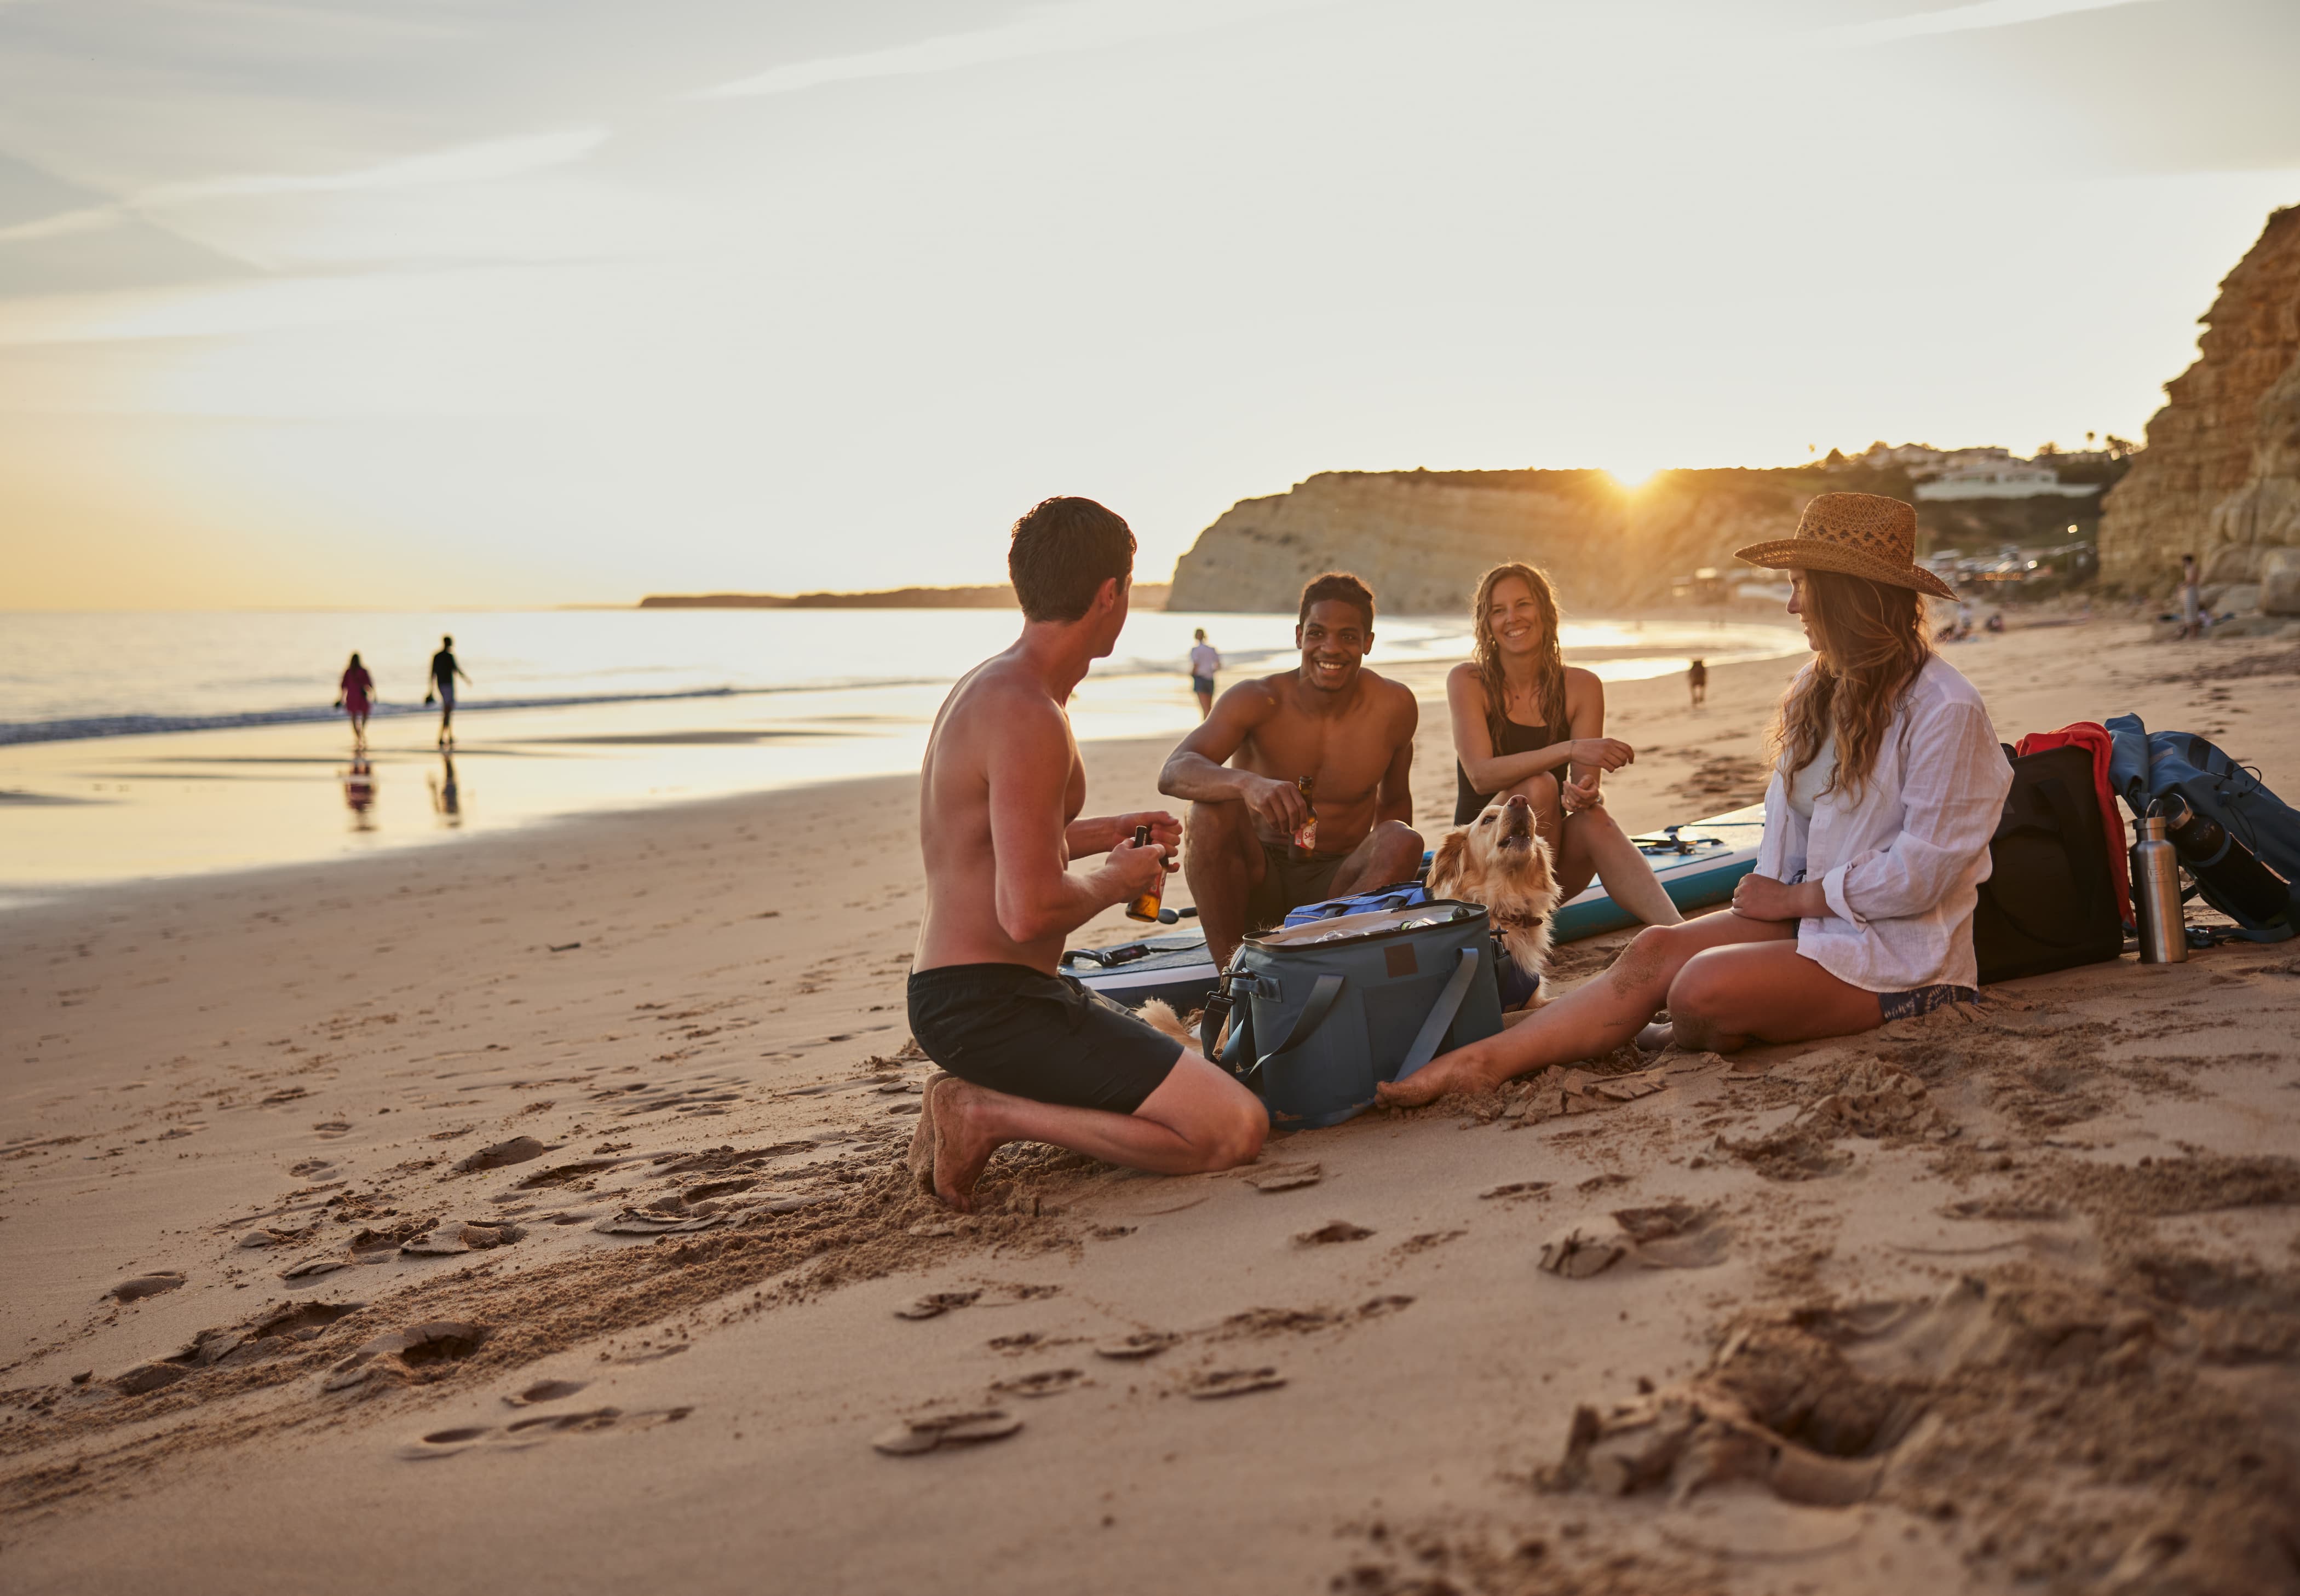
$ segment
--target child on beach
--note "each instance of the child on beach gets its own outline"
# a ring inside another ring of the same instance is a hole
[[[1793,573],[1790,612],[1800,617],[1816,653],[1780,704],[1760,861],[1736,890],[1731,911],[1641,932],[1607,972],[1494,1036],[1445,1055],[1407,1079],[1379,1087],[1385,1101],[1412,1106],[1453,1091],[1487,1091],[1526,1071],[1595,1056],[1632,1039],[1665,1007],[1679,1046],[1729,1052],[1752,1041],[1778,1043],[1849,1035],[1975,997],[1978,979],[1971,923],[2011,775],[1979,694],[1929,645],[1921,593],[1952,596],[1940,579],[1913,563],[1914,507],[1867,494],[1829,494],[1810,502],[1793,537],[1738,550],[1739,559]]]
[[[1698,711],[1704,706],[1708,677],[1704,660],[1696,658],[1691,661],[1688,675],[1691,710]]]
[[[1211,714],[1215,686],[1215,677],[1221,666],[1219,653],[1207,642],[1207,634],[1204,628],[1196,628],[1194,633],[1195,642],[1189,654],[1192,689],[1200,705],[1202,719]]]
[[[346,711],[352,725],[355,749],[364,749],[366,743],[366,725],[370,716],[373,690],[371,677],[362,665],[360,653],[354,652],[339,681],[339,695],[334,707]]]

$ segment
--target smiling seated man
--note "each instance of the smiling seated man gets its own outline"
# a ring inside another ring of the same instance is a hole
[[[1294,907],[1412,878],[1425,846],[1411,824],[1410,770],[1419,711],[1412,693],[1362,665],[1373,643],[1374,595],[1354,575],[1327,572],[1303,589],[1296,633],[1302,662],[1294,669],[1239,683],[1223,694],[1206,720],[1180,743],[1161,773],[1160,792],[1190,802],[1184,830],[1184,868],[1212,957],[1223,967],[1245,935],[1278,926]],[[1311,849],[1296,847],[1294,838],[1315,810],[1316,829]],[[1314,784],[1307,800],[1296,784],[1304,777]]]

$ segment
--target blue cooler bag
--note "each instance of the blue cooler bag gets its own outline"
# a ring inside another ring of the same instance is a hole
[[[1235,1018],[1219,1061],[1259,1094],[1279,1128],[1316,1128],[1341,1123],[1374,1103],[1376,1083],[1408,1076],[1439,1052],[1493,1035],[1502,1027],[1493,968],[1496,954],[1487,910],[1478,904],[1440,900],[1286,927],[1246,939],[1238,949],[1207,1005],[1201,1030],[1202,1051],[1212,1059],[1224,1019]]]

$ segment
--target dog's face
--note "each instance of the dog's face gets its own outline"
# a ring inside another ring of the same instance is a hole
[[[1496,930],[1512,942],[1512,952],[1530,968],[1547,949],[1546,919],[1556,904],[1550,850],[1537,830],[1532,808],[1521,795],[1490,803],[1471,823],[1448,833],[1436,852],[1429,878],[1430,891],[1439,896],[1482,904],[1488,910]]]

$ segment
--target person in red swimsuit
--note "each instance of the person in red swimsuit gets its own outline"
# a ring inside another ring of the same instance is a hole
[[[364,748],[366,744],[365,730],[373,695],[373,683],[358,653],[354,652],[339,683],[339,696],[335,706],[346,711],[354,729],[355,748]]]

